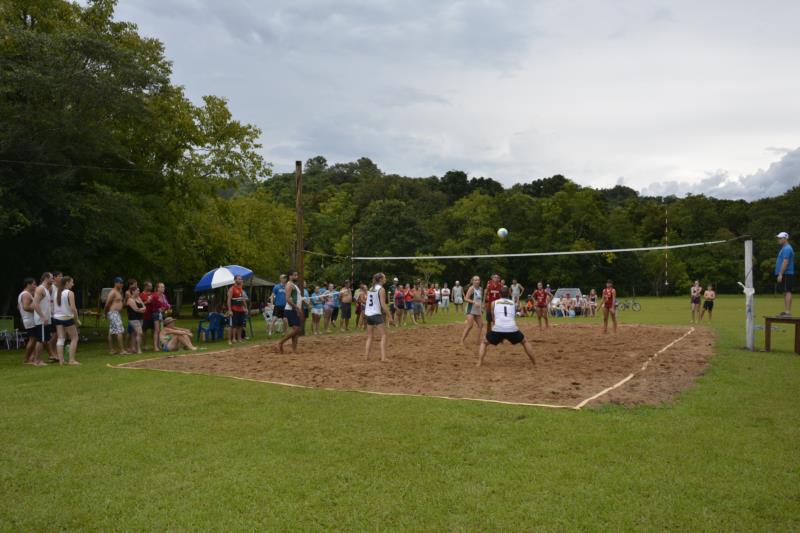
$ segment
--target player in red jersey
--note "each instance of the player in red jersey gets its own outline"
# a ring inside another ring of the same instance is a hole
[[[485,296],[487,331],[491,331],[491,327],[493,322],[492,310],[492,303],[501,298],[501,291],[503,287],[503,284],[500,280],[500,276],[495,273],[491,277],[487,284],[484,292]]]
[[[552,295],[545,290],[542,282],[537,282],[537,288],[533,294],[535,309],[540,331],[542,331],[542,321],[544,318],[545,327],[549,329],[548,309]]]
[[[612,316],[614,334],[617,332],[616,305],[616,291],[613,284],[613,281],[609,279],[606,284],[606,288],[603,289],[602,296],[602,302],[604,325],[604,333],[608,333],[608,320],[610,314]]]

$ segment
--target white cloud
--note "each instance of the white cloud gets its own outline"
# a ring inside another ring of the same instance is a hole
[[[265,157],[280,168],[292,169],[293,161],[322,154],[330,161],[349,161],[367,155],[388,172],[425,176],[459,167],[473,175],[491,176],[506,184],[561,173],[587,185],[613,186],[622,175],[627,185],[641,190],[673,182],[686,191],[714,190],[733,195],[743,177],[800,143],[800,71],[794,68],[800,41],[800,3],[789,0],[746,3],[642,0],[503,1],[343,0],[332,4],[308,0],[275,0],[267,3],[203,0],[139,0],[118,4],[118,18],[137,22],[144,33],[164,40],[177,80],[194,99],[206,93],[227,96],[236,117],[262,127]],[[729,174],[715,173],[722,166]]]
[[[731,177],[727,171],[721,170],[708,174],[698,182],[681,182],[675,181],[660,183],[655,183],[645,188],[642,192],[649,195],[678,195],[687,193],[702,194],[719,198],[738,199],[753,199],[777,196],[791,188],[800,185],[800,148],[785,152],[781,159],[769,165],[766,170],[760,169],[754,173],[737,177]]]

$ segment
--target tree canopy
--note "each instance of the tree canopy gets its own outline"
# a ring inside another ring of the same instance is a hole
[[[93,0],[83,4],[57,0],[1,0],[0,5],[0,242],[7,260],[0,262],[0,307],[9,309],[23,277],[57,269],[70,273],[84,287],[101,287],[116,275],[190,285],[207,269],[226,263],[241,263],[270,278],[294,261],[294,173],[275,173],[262,155],[261,130],[232,116],[224,97],[209,95],[194,103],[171,80],[171,65],[159,40],[141,36],[134,24],[114,20],[113,0]],[[598,190],[580,186],[561,174],[506,187],[489,177],[471,177],[461,169],[418,179],[385,173],[369,157],[334,165],[320,155],[307,160],[303,171],[306,249],[331,256],[467,254],[596,249],[653,245],[710,240],[752,234],[756,241],[756,278],[762,291],[770,288],[775,232],[799,227],[800,189],[796,187],[779,197],[752,202],[720,200],[703,196],[652,198],[623,186]],[[307,279],[343,281],[354,270],[360,280],[379,270],[404,278],[429,277],[450,281],[496,270],[529,283],[543,278],[556,285],[598,286],[610,276],[623,291],[656,294],[684,291],[693,278],[718,284],[721,291],[733,291],[742,276],[741,243],[671,252],[666,262],[663,252],[563,257],[357,263],[320,254],[307,257]],[[501,226],[509,229],[509,237],[501,241],[494,232]]]

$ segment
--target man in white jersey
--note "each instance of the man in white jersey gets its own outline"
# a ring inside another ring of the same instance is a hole
[[[500,299],[493,301],[491,305],[492,314],[494,320],[492,329],[486,333],[485,337],[482,341],[479,350],[479,357],[477,366],[481,366],[485,356],[487,344],[497,345],[504,341],[508,341],[512,344],[522,344],[526,354],[534,365],[536,364],[531,346],[523,334],[516,325],[516,306],[514,302],[509,299],[509,292],[508,287],[503,286],[500,293]]]
[[[382,273],[377,273],[373,278],[371,287],[367,293],[364,311],[367,327],[367,335],[365,353],[365,358],[369,361],[374,332],[376,328],[381,335],[380,346],[381,356],[380,361],[386,361],[387,332],[384,324],[385,320],[384,316],[388,317],[389,323],[393,325],[393,320],[386,302],[386,293],[383,286],[386,281],[386,276]]]
[[[462,308],[464,301],[464,292],[463,288],[460,283],[460,281],[456,280],[452,289],[451,294],[452,301],[455,307],[456,313],[461,313],[463,309]]]
[[[46,366],[46,364],[35,355],[35,350],[37,342],[35,334],[35,329],[33,300],[36,287],[36,281],[29,277],[24,279],[24,289],[18,296],[18,307],[23,326],[27,335],[27,343],[25,349],[25,353],[24,364],[29,364],[35,366]]]
[[[288,323],[289,328],[286,334],[277,344],[277,349],[279,353],[283,353],[283,346],[287,341],[291,340],[293,353],[297,353],[299,337],[302,327],[303,314],[301,293],[297,281],[299,276],[297,271],[291,271],[288,276],[288,281],[285,287],[286,295],[286,301],[284,309],[284,317]]]
[[[33,299],[34,317],[34,336],[36,340],[35,353],[34,358],[38,361],[43,347],[49,343],[51,336],[52,312],[51,299],[52,273],[46,272],[42,275],[40,284],[35,290]]]

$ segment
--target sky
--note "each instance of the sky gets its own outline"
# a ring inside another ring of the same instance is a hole
[[[141,33],[164,41],[175,79],[195,102],[208,93],[226,97],[236,118],[262,128],[263,154],[277,172],[292,171],[294,162],[323,154],[331,164],[369,157],[385,172],[411,176],[440,175],[452,169],[493,178],[506,185],[561,174],[585,186],[606,187],[623,184],[647,194],[707,194],[722,198],[752,199],[777,195],[800,182],[800,30],[800,2],[793,0],[732,1],[566,0],[493,1],[375,0],[271,0],[267,2],[231,0],[119,0],[116,18],[136,23]]]

